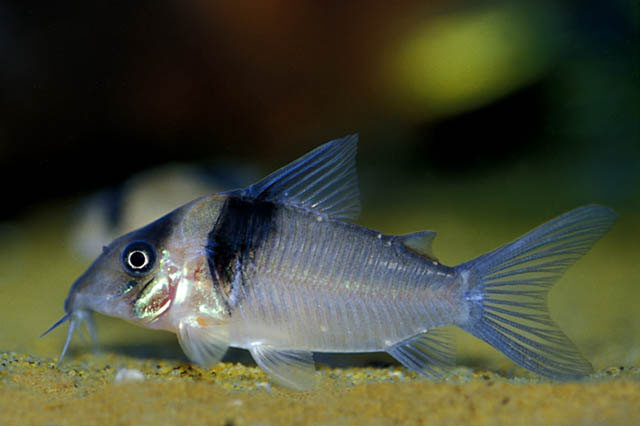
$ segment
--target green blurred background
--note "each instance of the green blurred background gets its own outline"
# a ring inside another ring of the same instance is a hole
[[[582,204],[599,203],[613,207],[621,216],[614,230],[565,276],[551,294],[552,315],[597,367],[638,364],[640,357],[639,277],[640,273],[640,163],[638,2],[465,1],[329,2],[269,0],[258,2],[115,2],[74,4],[5,2],[0,8],[0,50],[5,58],[0,75],[0,174],[5,187],[0,215],[0,349],[55,356],[62,344],[63,329],[41,340],[36,336],[62,315],[62,303],[70,284],[90,262],[70,247],[83,199],[151,167],[176,162],[217,168],[221,179],[237,164],[250,167],[245,180],[273,170],[321,143],[354,132],[360,133],[359,167],[364,213],[359,223],[390,233],[437,229],[436,253],[445,264],[457,264],[510,240],[551,217]],[[99,324],[101,348],[136,356],[181,356],[173,337],[101,317]],[[491,367],[509,365],[506,360],[475,340],[461,335],[460,362]]]

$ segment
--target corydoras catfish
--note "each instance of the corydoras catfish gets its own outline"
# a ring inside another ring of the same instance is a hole
[[[142,326],[174,332],[189,359],[205,367],[220,361],[229,346],[248,349],[258,365],[277,383],[291,388],[308,389],[315,380],[313,352],[363,352],[386,351],[407,368],[436,379],[454,359],[454,344],[443,326],[455,325],[490,344],[522,367],[552,379],[575,380],[592,372],[592,367],[549,316],[546,300],[548,291],[560,275],[612,227],[617,215],[610,209],[596,205],[581,206],[538,227],[522,237],[480,257],[453,267],[441,264],[432,253],[433,230],[403,235],[386,235],[348,222],[359,217],[360,205],[355,165],[357,134],[325,144],[247,188],[198,198],[148,225],[114,240],[72,286],[64,305],[66,315],[53,326],[71,320],[61,360],[76,329],[93,311],[124,319]]]

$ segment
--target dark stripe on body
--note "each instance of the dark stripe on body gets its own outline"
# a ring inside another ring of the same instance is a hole
[[[166,241],[170,236],[177,223],[181,222],[184,212],[180,209],[172,212],[160,218],[148,225],[136,231],[136,240],[142,240],[147,242],[154,246],[157,251],[160,247],[164,247]]]
[[[254,259],[256,251],[260,249],[275,228],[274,220],[277,208],[273,202],[230,196],[224,203],[217,220],[212,230],[208,235],[206,250],[208,263],[213,281],[222,291],[230,303],[234,305],[238,302],[237,297],[239,289],[233,287],[244,285],[242,273],[243,267]]]

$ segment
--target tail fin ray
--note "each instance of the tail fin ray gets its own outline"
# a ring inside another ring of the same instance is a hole
[[[470,304],[469,320],[461,327],[497,348],[519,365],[547,377],[559,379],[575,379],[589,374],[593,368],[566,336],[555,324],[549,315],[546,300],[550,288],[566,269],[589,250],[591,246],[610,229],[616,218],[615,213],[606,207],[591,205],[573,210],[542,225],[520,238],[489,253],[457,267],[461,273],[468,273],[468,291],[463,295]]]

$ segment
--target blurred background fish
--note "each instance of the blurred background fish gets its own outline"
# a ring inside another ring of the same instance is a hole
[[[640,322],[633,302],[640,291],[637,236],[640,232],[639,17],[638,2],[476,1],[325,2],[268,0],[256,4],[231,2],[42,3],[36,7],[13,0],[0,5],[0,50],[5,61],[0,74],[0,173],[4,209],[0,210],[0,298],[11,302],[2,309],[1,320],[14,326],[0,328],[0,350],[32,351],[54,357],[60,345],[56,338],[35,339],[61,307],[47,302],[64,298],[69,281],[86,269],[87,260],[74,249],[74,235],[84,234],[90,250],[100,250],[101,240],[89,235],[103,225],[83,225],[77,215],[115,217],[79,203],[106,188],[123,188],[121,202],[97,205],[121,207],[120,226],[125,226],[128,206],[138,203],[146,210],[170,195],[169,184],[182,180],[171,173],[145,195],[132,190],[133,175],[171,162],[197,168],[211,164],[251,164],[258,176],[339,135],[360,132],[359,170],[364,214],[358,223],[387,233],[402,234],[430,227],[443,235],[435,247],[442,261],[452,265],[481,254],[537,225],[541,217],[551,217],[587,203],[610,205],[620,216],[614,231],[588,255],[589,261],[569,272],[551,294],[551,314],[596,367],[640,361]],[[172,336],[156,335],[100,318],[100,338],[104,349],[136,356],[182,356]],[[512,368],[511,364],[478,342],[461,344],[460,364]],[[192,192],[210,192],[209,181],[197,179]],[[597,279],[608,274],[607,287]]]
[[[101,253],[102,247],[121,235],[145,225],[179,206],[205,194],[216,193],[245,186],[254,179],[255,173],[249,166],[215,164],[209,168],[177,163],[161,165],[138,173],[118,185],[88,196],[86,200],[79,202],[72,216],[71,243],[77,255],[91,260]]]

